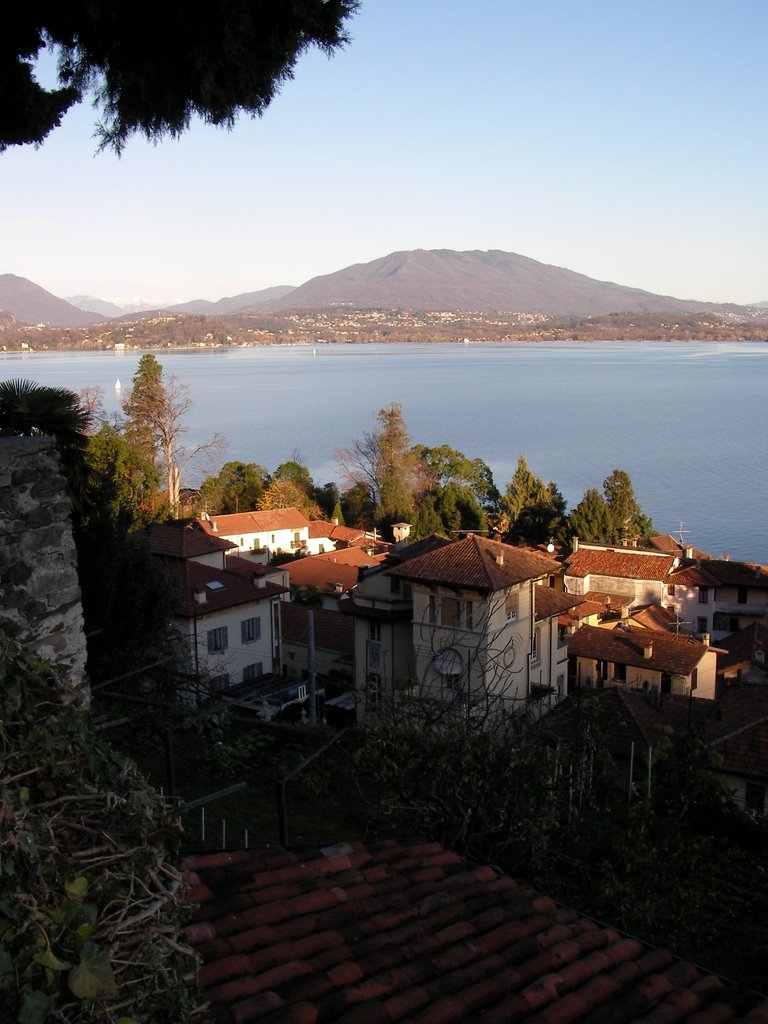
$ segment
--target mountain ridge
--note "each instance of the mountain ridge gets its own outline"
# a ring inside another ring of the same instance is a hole
[[[22,323],[62,327],[79,327],[114,320],[147,318],[165,312],[211,316],[341,308],[390,310],[512,312],[550,316],[598,316],[617,313],[682,313],[764,308],[764,302],[743,306],[680,299],[589,277],[569,269],[542,263],[519,254],[495,250],[400,250],[370,262],[354,264],[334,272],[314,277],[297,287],[284,285],[231,296],[213,302],[202,299],[111,316],[86,310],[57,297],[27,279],[11,274],[0,275],[0,308]],[[104,301],[81,295],[73,297],[94,305]]]

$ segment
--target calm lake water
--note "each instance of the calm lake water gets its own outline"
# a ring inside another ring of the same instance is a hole
[[[639,502],[661,532],[678,532],[682,520],[687,541],[714,554],[768,563],[768,402],[768,343],[575,343],[489,345],[320,345],[316,350],[301,346],[156,353],[166,372],[188,386],[192,401],[187,438],[191,447],[219,431],[229,442],[224,458],[258,462],[271,471],[297,451],[318,483],[340,479],[334,452],[374,427],[374,412],[391,401],[401,404],[413,443],[446,444],[489,463],[500,490],[510,480],[520,453],[539,476],[557,483],[572,508],[590,486],[598,487],[614,467],[630,473]],[[115,380],[127,391],[141,352],[107,353],[37,353],[0,355],[0,379],[23,378],[76,391],[93,384],[104,388],[104,405],[110,418],[121,410]]]

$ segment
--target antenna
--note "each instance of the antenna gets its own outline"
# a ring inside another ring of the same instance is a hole
[[[684,534],[691,532],[691,531],[684,529],[685,525],[684,521],[680,520],[679,522],[678,533],[680,540],[680,544],[684,549],[685,545]]]

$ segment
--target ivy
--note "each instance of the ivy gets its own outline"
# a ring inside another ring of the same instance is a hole
[[[180,833],[177,820],[131,764],[111,750],[93,729],[89,717],[47,663],[0,635],[0,977],[0,1020],[22,1024],[134,1024],[142,1019],[165,1024],[188,1021],[194,1010],[194,994],[186,977],[194,970],[194,955],[181,938],[181,876],[172,863]]]

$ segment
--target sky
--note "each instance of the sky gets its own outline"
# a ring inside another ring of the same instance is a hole
[[[692,300],[745,303],[768,300],[768,62],[766,58],[767,0],[581,0],[475,0],[364,0],[349,24],[350,44],[330,58],[315,49],[305,54],[263,118],[241,117],[232,132],[197,123],[182,138],[152,145],[136,135],[120,156],[98,151],[93,132],[98,114],[88,102],[70,111],[41,147],[15,147],[0,154],[0,272],[26,277],[59,297],[87,294],[121,303],[141,300],[153,304],[220,298],[278,285],[298,285],[313,277],[408,249],[503,250],[616,283]]]

